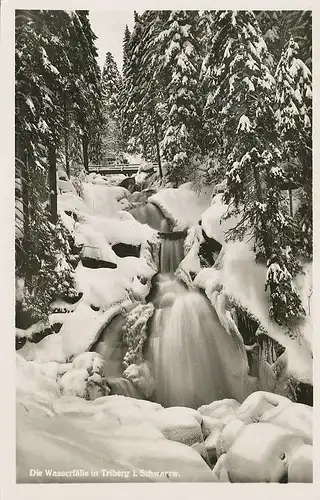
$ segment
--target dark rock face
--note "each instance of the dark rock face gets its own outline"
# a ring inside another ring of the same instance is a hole
[[[141,246],[136,246],[128,244],[123,243],[119,243],[112,246],[112,249],[118,257],[122,257],[121,258],[130,256],[137,257],[137,259],[140,255],[140,252]]]
[[[200,245],[199,256],[201,265],[205,267],[211,267],[215,262],[216,256],[220,253],[222,246],[219,242],[212,238],[208,237],[202,228],[202,234],[205,241]]]
[[[134,192],[136,188],[135,183],[135,178],[133,177],[126,177],[126,178],[122,180],[118,185],[125,188],[132,193]]]
[[[305,383],[299,382],[296,389],[296,402],[304,404],[311,406],[313,406],[313,386]]]
[[[116,269],[118,265],[114,263],[92,258],[87,257],[83,257],[81,260],[84,267],[90,268],[93,269],[107,268],[112,269]]]
[[[83,294],[83,292],[79,292],[77,295],[73,296],[65,296],[61,297],[62,299],[63,300],[69,304],[75,304],[82,298]]]
[[[23,330],[27,329],[33,324],[38,321],[40,321],[41,317],[37,318],[32,317],[31,313],[32,312],[23,310],[20,302],[16,302],[15,315],[15,326]]]
[[[26,342],[26,338],[21,338],[15,337],[15,349],[18,350],[22,348],[25,344]]]

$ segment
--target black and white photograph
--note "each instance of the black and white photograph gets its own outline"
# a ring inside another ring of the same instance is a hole
[[[14,10],[15,150],[11,167],[15,180],[15,323],[15,375],[16,484],[91,483],[313,483],[313,272],[313,183],[312,10],[142,10],[133,4],[125,10],[61,10],[61,1],[55,10]]]

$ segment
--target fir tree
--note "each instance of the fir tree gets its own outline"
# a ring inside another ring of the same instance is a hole
[[[263,40],[254,14],[248,11],[225,11],[216,13],[214,20],[216,32],[212,42],[211,51],[212,66],[210,92],[207,99],[206,108],[211,113],[212,125],[216,127],[221,151],[227,159],[227,190],[225,196],[226,201],[229,205],[229,214],[236,213],[241,214],[241,220],[232,233],[233,238],[242,238],[251,234],[254,239],[258,258],[268,260],[267,284],[270,288],[272,304],[271,313],[277,322],[291,327],[303,313],[300,299],[292,284],[292,273],[298,269],[295,259],[288,257],[291,234],[290,230],[291,224],[290,218],[281,202],[280,185],[284,178],[284,173],[280,167],[281,155],[275,132],[275,121],[273,109],[274,80],[265,61],[267,57],[267,47]],[[281,269],[279,273],[271,272],[274,267]]]
[[[94,43],[96,36],[92,31],[90,24],[88,11],[77,11],[71,13],[72,23],[72,34],[71,38],[74,52],[73,61],[75,66],[74,70],[76,74],[72,95],[72,106],[77,123],[79,124],[78,129],[82,139],[83,155],[83,163],[87,170],[89,161],[95,161],[99,159],[101,144],[100,131],[104,123],[102,108],[102,96],[101,73],[97,61],[97,50]]]
[[[312,242],[313,238],[312,231],[312,102],[311,73],[302,60],[298,58],[299,47],[292,37],[284,50],[275,74],[276,84],[277,126],[283,146],[285,160],[295,166],[290,172],[292,178],[302,189],[300,206],[296,215],[296,221],[298,225],[297,233],[299,246],[305,256],[312,257]]]
[[[200,60],[198,56],[198,51],[195,33],[198,20],[198,13],[193,11],[172,11],[159,37],[161,45],[161,57],[160,62],[168,82],[164,92],[168,103],[168,113],[164,125],[164,137],[162,143],[162,149],[163,155],[170,165],[168,176],[170,180],[176,183],[185,179],[187,174],[187,166],[190,162],[191,156],[198,152],[197,137],[197,131],[200,124],[197,93]]]
[[[73,127],[75,134],[85,130],[89,140],[98,128],[100,108],[100,74],[96,61],[96,51],[93,44],[94,38],[89,26],[87,14],[68,13],[64,11],[17,11],[16,24],[16,156],[21,164],[23,218],[24,234],[17,247],[16,261],[17,267],[17,275],[25,279],[24,308],[29,310],[34,319],[42,317],[47,313],[50,302],[56,297],[73,293],[72,255],[70,254],[69,239],[56,213],[56,155],[60,155],[64,145],[62,139],[66,130],[65,115],[65,104],[72,106],[73,110],[68,129]],[[52,209],[55,204],[55,214]]]
[[[122,84],[122,80],[119,71],[112,55],[109,51],[106,55],[105,61],[102,72],[102,85],[104,109],[105,123],[103,138],[103,144],[104,154],[115,153],[120,152],[123,148],[121,136],[121,113],[120,108]]]
[[[286,45],[289,38],[292,37],[300,44],[301,56],[309,68],[311,66],[312,30],[312,16],[311,11],[298,11],[294,10],[288,11],[255,11],[256,16],[264,39],[268,47],[269,51],[268,59],[271,67],[274,70],[279,62],[282,52]]]
[[[115,61],[111,53],[109,51],[106,55],[104,64],[102,72],[102,86],[104,102],[108,112],[113,119],[118,120],[119,118],[119,96],[121,89],[121,77]]]
[[[123,75],[125,75],[127,70],[130,59],[129,49],[130,45],[131,35],[130,31],[127,25],[126,25],[124,34],[123,43],[123,66],[122,71]],[[135,17],[135,22],[137,22],[136,15]]]
[[[121,132],[124,140],[127,144],[127,148],[129,152],[137,152],[142,153],[146,159],[148,158],[147,146],[144,140],[143,129],[143,122],[141,114],[140,102],[140,96],[141,90],[137,83],[140,70],[141,50],[141,45],[143,28],[142,23],[137,13],[135,19],[135,24],[129,42],[126,47],[126,62],[123,68],[123,87],[121,101]],[[126,40],[126,31],[125,33],[125,42]]]

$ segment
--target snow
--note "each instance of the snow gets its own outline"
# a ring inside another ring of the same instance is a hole
[[[204,189],[199,195],[192,189],[187,189],[185,185],[183,187],[178,189],[172,188],[166,188],[161,190],[157,193],[149,198],[149,201],[157,205],[167,218],[169,218],[175,225],[175,230],[183,230],[191,227],[199,221],[203,212],[210,204],[212,188],[208,187]]]
[[[133,303],[129,300],[123,300],[121,304],[112,306],[105,312],[97,311],[93,311],[87,303],[85,296],[77,305],[72,313],[67,314],[59,333],[49,335],[37,343],[32,343],[27,340],[25,344],[19,351],[19,355],[29,361],[35,361],[41,363],[47,363],[53,361],[59,363],[63,363],[71,356],[80,354],[89,349],[97,339],[103,329],[111,320],[116,315],[131,308]]]
[[[312,384],[313,375],[312,370],[312,351],[310,334],[311,326],[311,314],[300,326],[301,337],[291,338],[286,331],[270,319],[269,310],[270,303],[269,294],[264,289],[266,269],[264,265],[255,263],[255,255],[248,243],[244,242],[229,242],[224,245],[218,268],[204,269],[196,276],[194,283],[203,288],[214,306],[221,294],[231,298],[260,322],[261,326],[267,331],[269,336],[277,341],[287,349],[288,359],[288,371],[299,380]],[[297,281],[298,289],[302,289],[307,296],[310,289],[310,270],[308,265],[306,276],[309,285],[303,285],[305,276],[301,275]],[[309,300],[304,297],[304,301]]]
[[[207,210],[203,212],[201,219],[201,224],[204,231],[208,237],[214,239],[222,245],[225,243],[226,235],[227,231],[235,227],[239,219],[233,216],[225,220],[223,217],[226,215],[228,206],[223,202],[223,194],[219,192],[213,199],[211,205]]]
[[[88,226],[88,231],[96,232],[96,234],[100,233],[111,246],[117,243],[123,243],[138,246],[147,241],[155,241],[157,232],[146,224],[141,224],[133,218],[129,218],[125,220],[119,219],[119,212],[113,214],[112,219],[103,216],[85,215],[85,219]],[[84,224],[80,224],[78,228],[79,232],[82,233]]]
[[[130,194],[129,191],[124,188],[115,186],[109,187],[102,185],[89,183],[87,182],[83,184],[83,192],[84,190],[83,198],[85,203],[94,214],[102,214],[107,217],[119,210],[123,210],[128,204],[126,197]]]
[[[239,121],[237,129],[237,133],[241,130],[243,131],[250,132],[251,128],[251,123],[249,119],[246,115],[242,115]]]
[[[247,84],[248,88],[249,91],[254,91],[255,89],[254,85],[250,79],[248,78],[250,77],[246,77],[242,80]]]
[[[49,367],[32,362],[27,362],[17,354],[17,376],[18,380],[17,401],[17,477],[19,482],[30,481],[30,468],[61,470],[69,470],[71,463],[73,468],[89,470],[130,471],[130,481],[214,481],[214,476],[199,454],[189,446],[177,441],[192,435],[192,429],[200,429],[201,415],[193,410],[181,408],[164,409],[156,403],[119,396],[110,396],[100,397],[94,401],[86,401],[74,395],[61,395],[60,388],[69,387],[72,379],[74,392],[81,392],[84,387],[80,382],[88,375],[85,368],[69,371],[58,381],[58,364]],[[70,482],[89,480],[83,477],[51,478],[43,479],[47,482]],[[169,479],[155,472],[176,471],[178,477]],[[101,476],[95,480],[101,482],[118,481],[119,477]],[[155,471],[154,476],[144,478],[139,474],[140,470]],[[183,426],[179,434],[180,422]],[[137,478],[132,475],[135,470]]]

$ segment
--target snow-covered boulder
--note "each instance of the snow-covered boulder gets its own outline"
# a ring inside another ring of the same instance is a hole
[[[198,411],[203,415],[211,417],[213,419],[217,419],[222,420],[226,416],[231,414],[231,413],[235,414],[238,410],[240,406],[240,403],[233,399],[222,399],[224,400],[215,401],[208,405],[204,405],[198,408]]]
[[[101,355],[95,352],[85,352],[78,355],[73,359],[72,364],[74,369],[86,369],[89,375],[96,373],[103,377],[107,376],[107,366],[105,361]]]
[[[219,482],[230,482],[226,465],[226,458],[227,456],[228,455],[224,454],[220,456],[213,469],[213,473]]]
[[[190,189],[184,189],[166,188],[162,189],[148,199],[148,200],[158,206],[163,213],[174,225],[174,230],[184,230],[197,224],[200,219],[202,214],[210,204],[211,192],[212,188],[206,188],[199,194]]]
[[[246,425],[244,422],[236,418],[234,418],[226,424],[220,433],[217,439],[216,444],[216,451],[217,457],[220,457],[222,454],[227,453],[234,442],[238,437],[245,427]]]
[[[150,416],[150,420],[162,433],[169,440],[180,442],[189,446],[194,444],[203,442],[203,437],[201,427],[201,416],[199,413],[192,409],[181,407],[171,407],[163,410],[163,411],[154,413]]]
[[[71,395],[90,400],[94,400],[100,397],[106,396],[110,393],[110,389],[107,386],[105,378],[101,376],[98,372],[89,373],[88,369],[84,368],[73,368],[73,369],[65,373],[58,381],[61,392],[64,395]]]
[[[228,206],[223,202],[223,194],[217,194],[213,199],[210,207],[205,210],[202,215],[201,220],[201,225],[207,237],[213,239],[222,245],[225,243],[226,239],[227,232],[231,229],[237,225],[238,219],[235,217],[231,217],[227,219],[224,219],[225,215],[226,215]]]
[[[254,423],[246,426],[242,431],[234,442],[226,455],[226,466],[231,482],[280,482],[285,474],[288,472],[288,465],[295,451],[304,445],[304,440],[290,431],[270,423]]]
[[[133,364],[129,365],[127,369],[123,372],[123,376],[129,380],[131,380],[135,386],[137,386],[144,395],[148,398],[150,398],[154,390],[154,382],[148,363],[144,362],[139,365]]]
[[[306,444],[297,449],[293,454],[291,461],[288,468],[288,483],[313,483],[313,447]]]

